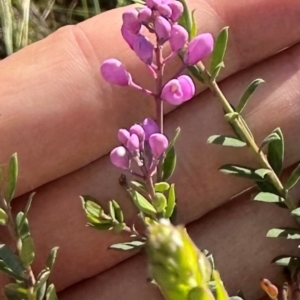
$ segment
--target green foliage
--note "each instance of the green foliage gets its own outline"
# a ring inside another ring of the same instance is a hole
[[[296,168],[293,171],[285,183],[284,186],[286,190],[290,190],[291,189],[296,185],[300,178],[300,164],[298,164]]]
[[[275,228],[270,230],[269,230],[267,234],[267,237],[274,238],[278,238],[295,239],[300,239],[300,231],[299,229],[287,228],[279,229],[281,228]]]
[[[132,190],[130,192],[133,202],[138,209],[138,210],[147,215],[154,216],[155,216],[156,212],[157,212],[155,208],[153,206],[146,198],[136,191]]]
[[[253,199],[253,200],[258,201],[272,203],[284,203],[284,199],[279,196],[278,195],[267,192],[260,192],[254,196]]]
[[[279,134],[277,135],[281,138],[278,140],[274,140],[269,143],[268,152],[267,157],[270,164],[274,171],[277,175],[280,175],[282,171],[284,158],[284,140],[282,132],[280,128],[276,128],[273,132]]]
[[[183,4],[184,10],[184,11],[179,21],[179,24],[183,26],[187,31],[189,35],[189,40],[190,40],[195,36],[195,32],[197,32],[196,22],[195,21],[192,13],[189,11],[188,6],[185,0],[177,0],[179,1]]]
[[[162,179],[163,181],[167,181],[173,174],[175,170],[177,161],[177,157],[175,149],[175,147],[173,146],[166,152],[166,156],[163,161],[163,172]]]
[[[216,135],[212,135],[214,136],[209,137],[207,141],[208,144],[216,144],[225,146],[238,147],[243,147],[247,145],[245,142],[238,139],[234,137],[228,136]]]
[[[8,179],[5,196],[6,201],[9,202],[13,199],[15,193],[17,181],[18,173],[18,160],[16,152],[11,158],[9,164],[8,175]]]
[[[8,217],[6,213],[3,209],[0,208],[0,225],[5,226],[8,220]]]
[[[173,214],[176,203],[175,189],[175,185],[173,184],[171,184],[168,195],[167,204],[164,214],[164,218],[171,218],[171,217]]]
[[[130,241],[132,242],[128,242],[116,244],[110,246],[109,249],[117,250],[121,251],[136,250],[137,250],[143,247],[145,243],[146,242],[140,241]]]
[[[210,69],[211,76],[211,80],[214,81],[217,77],[218,76],[221,69],[225,66],[224,63],[224,56],[226,51],[228,39],[228,31],[229,27],[224,27],[220,32],[217,38],[215,43],[214,48],[212,55],[212,59]]]

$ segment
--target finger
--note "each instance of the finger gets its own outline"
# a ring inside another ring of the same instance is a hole
[[[102,80],[98,74],[99,64],[106,58],[115,57],[123,61],[139,84],[147,86],[152,82],[146,69],[129,49],[120,36],[121,15],[122,9],[106,13],[82,23],[76,27],[65,27],[47,38],[24,49],[1,62],[0,66],[1,96],[0,106],[1,114],[1,162],[7,162],[11,153],[18,152],[20,163],[20,174],[17,195],[21,194],[88,164],[105,154],[117,143],[115,135],[118,128],[130,125],[146,116],[153,115],[153,100],[131,89],[113,87]],[[294,43],[299,40],[299,28],[294,25],[298,19],[299,8],[296,0],[276,1],[268,0],[240,2],[214,1],[194,1],[190,4],[197,9],[197,21],[201,30],[213,32],[214,36],[223,25],[229,25],[232,32],[228,50],[226,75],[231,74],[246,66],[259,61]],[[173,73],[178,66],[178,61],[167,71],[166,78]]]
[[[273,258],[284,253],[297,254],[297,243],[276,239],[266,239],[266,232],[273,227],[295,225],[288,213],[274,205],[250,202],[250,193],[238,197],[233,201],[211,212],[203,218],[188,226],[188,231],[192,239],[200,249],[206,249],[213,254],[216,267],[230,296],[236,295],[237,290],[241,290],[248,299],[259,299],[264,294],[259,285],[261,278],[266,278],[277,284],[282,284],[282,268],[269,264]],[[147,275],[147,262],[144,255],[138,255],[99,275],[70,287],[59,295],[60,300],[73,300],[82,299],[91,300],[97,298],[101,300],[123,299],[125,290],[127,299],[163,299],[160,295],[157,287],[146,282]],[[297,191],[299,194],[300,190],[298,185]]]
[[[97,232],[84,226],[86,221],[77,195],[89,194],[99,199],[102,205],[107,209],[107,201],[112,198],[118,200],[125,213],[127,224],[132,224],[136,212],[127,196],[126,191],[118,185],[119,170],[111,166],[108,157],[104,157],[82,169],[38,189],[29,217],[39,256],[36,261],[36,270],[42,266],[50,247],[60,246],[60,253],[56,266],[54,276],[59,290],[84,278],[90,277],[114,265],[128,256],[106,250],[110,245],[120,241],[120,237],[114,234]],[[254,156],[246,149],[228,149],[206,144],[207,138],[213,134],[231,134],[229,127],[222,119],[222,110],[216,99],[209,93],[204,93],[192,102],[175,111],[166,118],[167,131],[171,134],[178,125],[182,127],[182,133],[177,143],[178,167],[172,180],[176,185],[179,221],[185,223],[192,222],[217,207],[227,202],[230,198],[252,185],[252,182],[219,174],[218,168],[225,163],[234,163],[249,166],[254,165]],[[242,91],[250,81],[259,75],[266,80],[265,86],[261,87],[253,96],[250,105],[245,110],[246,118],[258,142],[260,141],[276,127],[280,126],[285,136],[286,144],[286,166],[300,160],[299,152],[300,139],[297,126],[300,112],[298,95],[299,91],[298,78],[300,70],[298,55],[300,44],[258,65],[243,71],[223,82],[222,88],[229,99],[238,99]],[[15,202],[16,211],[24,208],[26,199]],[[85,268],[80,267],[84,260]],[[126,235],[121,238],[127,239]]]

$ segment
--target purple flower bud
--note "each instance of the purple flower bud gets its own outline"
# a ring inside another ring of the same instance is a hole
[[[177,22],[181,16],[184,10],[183,4],[181,2],[177,1],[173,1],[167,4],[171,8],[172,12],[170,19],[174,22]]]
[[[152,10],[150,8],[146,7],[145,7],[139,11],[138,15],[138,19],[139,21],[147,24],[151,19],[152,14]]]
[[[109,82],[118,85],[123,86],[127,86],[131,84],[132,78],[129,72],[126,71],[125,67],[119,60],[115,59],[111,59],[105,60],[102,64],[100,68],[100,71],[104,79]]]
[[[126,149],[122,146],[120,146],[115,148],[111,151],[110,156],[111,161],[116,167],[124,169],[129,169],[130,167],[130,159]]]
[[[127,142],[126,146],[129,151],[133,154],[137,151],[139,150],[140,146],[140,142],[138,136],[135,134],[131,134],[131,135]]]
[[[162,1],[160,0],[146,0],[146,6],[150,8],[151,9],[155,8],[159,5],[160,5]]]
[[[194,65],[205,58],[213,51],[214,41],[212,35],[209,33],[205,33],[197,36],[190,42],[184,56],[184,61],[186,65]]]
[[[151,65],[153,60],[153,54],[154,48],[153,44],[149,41],[149,39],[142,35],[141,35],[137,37],[133,45],[133,49],[137,56],[145,63],[149,65]]]
[[[169,18],[170,17],[172,13],[172,9],[166,4],[163,4],[159,5],[157,9],[160,15],[166,18]]]
[[[118,133],[117,137],[118,135],[118,140],[124,145],[126,145],[129,138],[130,138],[130,134],[128,130],[124,129],[119,129]]]
[[[195,92],[195,86],[192,80],[189,76],[185,75],[182,75],[175,79],[170,80],[163,88],[161,93],[161,97],[165,100],[171,104],[175,105],[179,105],[184,102],[191,99],[194,96]]]
[[[154,120],[150,118],[146,118],[142,123],[142,126],[145,132],[145,140],[148,141],[150,136],[155,133],[159,133],[160,132],[159,128],[157,124]]]
[[[133,48],[133,46],[135,41],[139,35],[140,34],[135,34],[130,31],[123,25],[121,28],[121,32],[124,39],[128,44],[129,45],[132,50]]]
[[[164,152],[168,147],[168,140],[165,135],[158,133],[154,133],[156,134],[152,134],[149,139],[149,144],[152,151],[152,153],[155,158],[159,158]]]
[[[176,52],[182,49],[188,40],[188,33],[186,29],[183,26],[176,24],[172,26],[171,35],[171,37],[169,41],[171,48],[173,52]]]
[[[154,24],[154,28],[160,43],[162,44],[163,43],[167,41],[171,36],[171,25],[169,21],[163,17],[162,16],[158,16],[155,20]]]
[[[129,130],[130,134],[134,134],[138,136],[140,142],[143,142],[145,138],[145,132],[142,126],[138,124],[136,124],[132,126],[131,127]]]
[[[141,28],[141,24],[138,19],[138,13],[136,10],[132,9],[125,11],[122,16],[123,22],[123,26],[127,29],[132,33],[136,34],[139,33],[139,32]]]

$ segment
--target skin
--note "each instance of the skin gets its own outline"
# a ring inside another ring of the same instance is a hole
[[[110,86],[99,75],[99,66],[103,60],[114,57],[122,61],[140,85],[153,88],[151,77],[144,66],[123,41],[119,31],[123,9],[118,9],[100,15],[76,26],[69,26],[3,60],[0,64],[1,162],[6,163],[12,153],[18,152],[20,172],[17,194],[18,198],[13,201],[16,212],[24,207],[30,191],[37,191],[29,217],[37,251],[34,269],[37,273],[42,267],[51,247],[61,247],[52,278],[59,292],[66,288],[59,299],[122,299],[126,286],[126,298],[133,299],[161,299],[154,287],[146,285],[145,262],[138,256],[121,263],[131,255],[106,250],[109,245],[129,238],[111,233],[100,233],[84,226],[85,220],[78,196],[84,194],[94,195],[105,206],[111,196],[120,203],[130,224],[136,220],[136,212],[118,183],[120,171],[111,165],[107,154],[117,144],[116,135],[118,128],[127,127],[154,113],[154,101],[133,89]],[[213,251],[223,279],[231,294],[241,287],[250,298],[261,295],[258,282],[261,277],[278,280],[279,269],[270,266],[269,261],[278,254],[291,253],[296,249],[295,244],[265,239],[265,232],[273,226],[287,226],[292,220],[284,210],[249,202],[249,194],[245,194],[232,201],[232,197],[251,186],[251,182],[225,176],[216,170],[224,163],[239,163],[257,166],[250,151],[229,149],[206,145],[207,138],[213,134],[230,134],[230,127],[223,121],[221,105],[203,85],[198,85],[195,98],[169,114],[175,108],[166,105],[166,133],[171,136],[178,125],[183,129],[177,145],[179,158],[178,167],[173,180],[176,184],[179,203],[179,221],[185,224],[195,221],[189,229],[198,246]],[[276,127],[282,127],[286,143],[286,168],[300,160],[299,117],[300,113],[299,88],[300,63],[299,56],[300,28],[296,26],[300,10],[297,0],[262,0],[258,1],[192,0],[189,7],[196,10],[199,32],[210,32],[215,36],[223,26],[230,26],[230,38],[220,87],[234,105],[249,83],[256,78],[263,78],[266,82],[255,94],[244,115],[259,142]],[[179,68],[180,62],[176,59],[165,73],[167,79]],[[0,227],[1,242],[9,242],[6,231]],[[6,278],[0,275],[0,286],[4,285]],[[109,22],[109,32],[101,31]]]

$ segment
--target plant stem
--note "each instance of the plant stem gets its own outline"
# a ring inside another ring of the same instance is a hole
[[[7,226],[10,235],[16,245],[16,249],[19,257],[22,249],[22,242],[17,232],[16,227],[12,213],[12,211],[10,203],[5,200],[1,189],[0,192],[0,197],[1,203],[8,217]],[[25,271],[25,283],[28,289],[28,295],[27,295],[29,300],[35,300],[36,297],[34,291],[34,285],[36,281],[31,266],[27,266],[26,268],[24,265]]]
[[[269,163],[265,154],[261,151],[259,151],[259,147],[250,133],[243,123],[243,119],[240,116],[232,120],[233,125],[238,128],[244,139],[252,150],[263,168],[267,169],[271,171],[267,176],[272,184],[276,189],[281,197],[284,199],[285,203],[289,210],[293,210],[297,207],[295,205],[287,194],[280,180]],[[219,100],[223,107],[226,113],[233,113],[235,112],[228,101],[225,96],[220,89],[216,81],[211,79],[211,77],[204,65],[200,62],[198,65],[199,68],[206,84]]]

